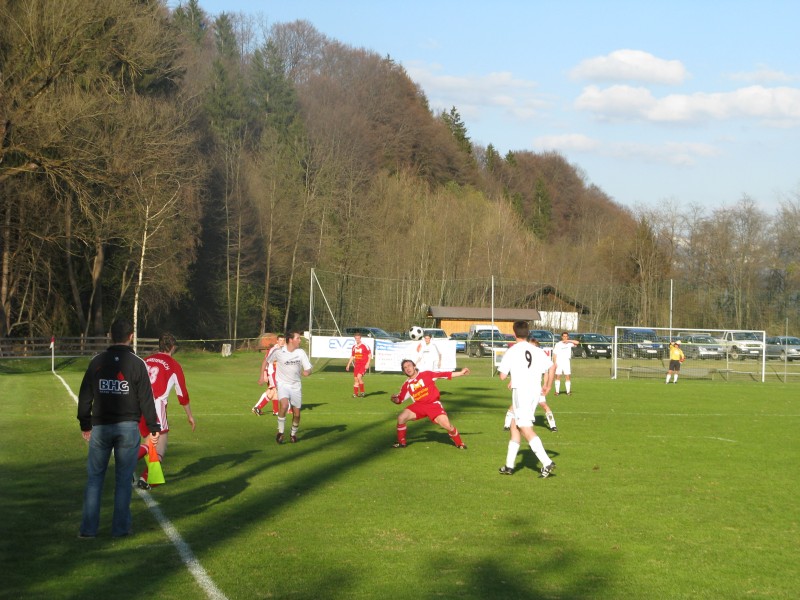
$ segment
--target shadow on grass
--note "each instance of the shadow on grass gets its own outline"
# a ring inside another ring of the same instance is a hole
[[[361,593],[371,585],[368,575],[333,561],[302,575],[302,591],[280,588],[292,584],[261,577],[248,582],[246,577],[234,576],[215,556],[230,554],[230,548],[242,543],[241,534],[283,519],[294,498],[304,494],[324,494],[350,473],[384,460],[394,438],[394,413],[382,415],[362,425],[329,424],[301,426],[301,443],[278,446],[269,438],[261,448],[226,453],[223,446],[241,447],[240,432],[216,441],[218,448],[203,446],[203,456],[173,474],[167,471],[168,484],[150,492],[198,557],[216,567],[209,574],[229,597],[348,597],[348,592]],[[173,589],[177,570],[184,581],[190,579],[172,546],[166,546],[162,531],[134,495],[134,537],[116,541],[109,537],[111,499],[113,495],[113,468],[106,481],[100,538],[88,542],[76,539],[85,474],[83,456],[78,462],[74,452],[62,461],[49,454],[47,463],[6,466],[0,503],[4,516],[0,531],[6,592],[9,598],[67,598],[112,597],[125,600],[142,596],[141,577],[146,572],[148,590]],[[589,557],[563,547],[569,542],[535,537],[528,520],[508,524],[509,552],[523,552],[531,545],[550,547],[559,560],[535,566],[543,573],[569,570],[569,582],[559,584],[548,583],[546,593],[534,577],[521,577],[496,559],[497,548],[485,548],[485,558],[467,560],[455,553],[444,557],[420,548],[420,561],[456,575],[466,582],[457,589],[415,594],[412,582],[406,590],[416,598],[593,598],[608,584],[594,580],[593,572],[600,563],[609,568],[610,557]],[[409,439],[434,442],[437,447],[454,445],[445,431],[425,420],[409,426]],[[183,581],[183,592],[162,597],[202,597],[195,583]],[[396,471],[406,473],[406,458],[395,452],[389,461],[398,461]],[[531,467],[532,453],[523,451],[523,464]],[[338,453],[322,452],[324,446],[336,444]],[[152,546],[158,547],[159,561],[152,561]],[[46,574],[41,580],[31,577],[32,571]],[[240,552],[250,554],[255,549],[245,545]],[[263,478],[258,487],[252,487],[254,478]]]

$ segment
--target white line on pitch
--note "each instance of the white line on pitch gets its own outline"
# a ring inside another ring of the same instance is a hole
[[[139,494],[178,552],[181,559],[206,595],[210,600],[227,600],[226,596],[218,588],[194,555],[189,546],[182,538],[178,532],[161,510],[158,504],[147,491],[136,489]],[[77,405],[78,399],[64,379],[54,371],[51,372],[60,380]]]
[[[667,436],[663,436],[649,435],[648,438],[663,439],[673,439],[677,437],[688,439],[707,439],[720,441],[734,443],[739,443],[735,440],[718,437],[708,436],[673,436],[675,435]]]

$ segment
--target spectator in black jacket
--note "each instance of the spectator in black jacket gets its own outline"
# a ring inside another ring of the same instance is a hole
[[[160,428],[157,418],[152,390],[146,365],[132,350],[133,326],[125,319],[118,319],[111,326],[112,346],[91,360],[80,387],[78,403],[78,417],[83,437],[89,444],[87,463],[88,478],[84,495],[83,514],[79,537],[92,539],[98,534],[103,484],[112,450],[115,458],[115,489],[112,525],[112,536],[124,536],[131,533],[131,513],[132,479],[136,464],[140,440],[138,422],[143,414],[154,443],[158,439]]]

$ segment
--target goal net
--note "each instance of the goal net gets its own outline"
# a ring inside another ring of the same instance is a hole
[[[671,328],[636,326],[615,326],[612,348],[612,379],[649,378],[665,380],[670,360],[670,343],[678,340],[686,359],[680,367],[680,378],[719,380],[727,381],[734,378],[750,379],[763,382],[766,374],[766,335],[764,330],[738,330]]]

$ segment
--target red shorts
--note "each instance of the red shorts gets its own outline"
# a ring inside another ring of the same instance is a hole
[[[414,402],[407,407],[416,415],[415,421],[426,417],[433,421],[439,416],[447,414],[439,400],[432,402]]]
[[[354,368],[353,373],[354,377],[362,376],[366,373],[367,367],[366,363],[364,364],[356,364],[358,363],[354,364]]]

